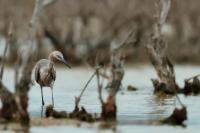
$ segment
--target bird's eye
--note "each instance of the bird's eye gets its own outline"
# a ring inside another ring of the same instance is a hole
[[[59,60],[63,60],[63,57],[61,55],[57,55],[57,59]]]
[[[61,60],[62,59],[58,54],[57,59]]]

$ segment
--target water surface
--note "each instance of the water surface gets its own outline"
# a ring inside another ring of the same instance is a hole
[[[174,108],[175,102],[174,97],[159,98],[158,96],[153,95],[153,88],[151,83],[150,78],[156,78],[155,72],[153,68],[149,66],[133,66],[127,68],[123,82],[123,87],[125,88],[129,85],[133,85],[140,89],[137,91],[129,91],[123,90],[119,92],[117,96],[118,116],[118,123],[114,129],[106,130],[100,130],[97,125],[99,124],[94,124],[77,128],[76,126],[54,126],[46,128],[42,127],[33,127],[29,130],[35,133],[42,132],[55,132],[59,130],[61,132],[69,131],[72,132],[114,132],[134,132],[132,131],[153,133],[162,131],[162,133],[174,132],[187,133],[197,133],[200,128],[200,115],[199,111],[200,105],[200,96],[189,96],[179,95],[184,104],[187,106],[188,112],[188,119],[186,128],[181,127],[163,126],[157,126],[149,123],[148,121],[154,121],[162,119],[170,115]],[[72,111],[74,107],[74,102],[75,96],[78,96],[81,90],[93,72],[92,69],[85,68],[74,68],[70,70],[69,69],[61,68],[57,68],[57,77],[54,88],[55,108],[58,110],[64,110],[68,112]],[[97,90],[96,80],[94,79],[88,87],[82,98],[80,104],[86,108],[88,112],[95,113],[101,113],[101,108],[100,103],[98,99]],[[35,84],[31,89],[29,93],[30,98],[29,103],[29,111],[32,117],[40,117],[41,105],[41,97],[39,85]],[[177,81],[180,86],[183,86],[183,80],[188,77],[200,73],[200,67],[190,66],[177,66],[176,69]],[[4,82],[12,91],[13,85],[13,71],[10,69],[6,69],[4,80]],[[49,88],[45,88],[44,93],[45,105],[51,104],[51,92]],[[107,95],[107,91],[103,91],[104,99]]]

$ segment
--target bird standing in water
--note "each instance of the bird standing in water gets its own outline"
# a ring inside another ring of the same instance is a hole
[[[52,105],[54,106],[53,88],[54,83],[56,79],[56,71],[54,65],[55,61],[57,60],[63,63],[68,67],[71,68],[71,67],[64,58],[62,53],[59,51],[52,51],[54,52],[50,53],[48,59],[42,59],[37,62],[34,68],[35,70],[35,81],[40,85],[41,91],[42,102],[42,106],[44,106],[43,91],[43,87],[49,87],[51,88],[52,98]]]

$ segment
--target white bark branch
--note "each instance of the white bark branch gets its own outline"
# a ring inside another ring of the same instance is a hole
[[[8,35],[6,39],[6,42],[4,50],[1,64],[0,73],[0,80],[2,80],[4,71],[4,67],[6,59],[6,55],[8,47],[10,44],[11,38],[12,40],[13,30],[13,23],[11,22],[9,26]]]

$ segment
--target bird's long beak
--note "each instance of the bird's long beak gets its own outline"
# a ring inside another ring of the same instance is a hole
[[[71,69],[71,67],[64,58],[62,61],[67,67]]]

